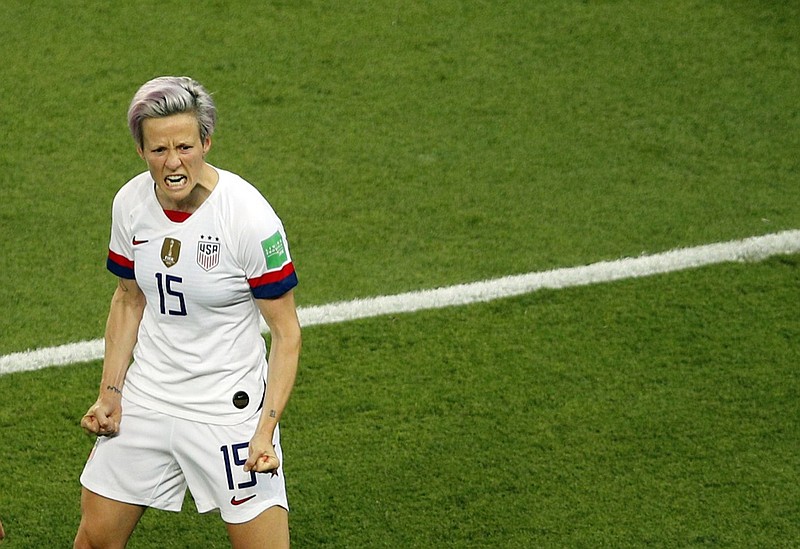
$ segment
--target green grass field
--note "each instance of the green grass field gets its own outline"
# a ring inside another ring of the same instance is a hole
[[[0,168],[3,174],[0,207],[0,354],[101,337],[114,279],[105,269],[112,195],[128,178],[143,170],[124,122],[129,99],[141,83],[158,74],[190,74],[214,92],[221,114],[210,161],[249,179],[265,193],[287,226],[302,285],[296,291],[301,306],[454,284],[800,228],[800,3],[750,0],[658,3],[618,1],[387,2],[165,2],[105,3],[7,0],[0,5]],[[797,305],[800,294],[800,256],[789,256],[562,291],[546,291],[485,304],[306,328],[300,377],[282,427],[295,547],[800,547],[800,395]],[[79,473],[91,445],[77,423],[95,396],[100,363],[91,363],[0,376],[0,516],[9,536],[2,548],[70,547],[79,518]],[[227,547],[223,526],[215,515],[198,515],[188,499],[183,514],[147,513],[129,546],[133,548]]]

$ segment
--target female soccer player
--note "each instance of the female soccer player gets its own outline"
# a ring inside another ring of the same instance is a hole
[[[186,77],[160,77],[145,83],[134,96],[128,112],[129,126],[140,156],[149,168],[122,187],[114,198],[107,268],[119,278],[112,300],[105,333],[105,354],[98,398],[81,420],[82,428],[99,437],[82,473],[81,520],[75,541],[76,548],[124,547],[146,508],[179,511],[188,486],[200,513],[218,508],[234,548],[289,547],[288,513],[278,424],[294,385],[302,339],[292,291],[297,282],[283,224],[263,196],[243,178],[206,162],[216,121],[216,108],[210,95],[198,82]],[[272,336],[268,362],[258,317],[263,315]]]

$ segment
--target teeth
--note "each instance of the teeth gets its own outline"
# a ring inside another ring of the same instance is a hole
[[[171,186],[176,186],[182,184],[186,178],[185,176],[181,175],[175,175],[171,176],[167,176],[165,179],[167,183]]]

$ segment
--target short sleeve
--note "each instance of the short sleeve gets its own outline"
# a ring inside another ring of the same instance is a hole
[[[130,226],[130,215],[126,215],[123,192],[118,192],[114,199],[112,207],[112,213],[111,234],[107,262],[107,269],[120,278],[135,279],[133,255],[133,237]]]
[[[247,279],[254,297],[262,299],[272,299],[280,297],[297,285],[298,281],[284,228],[280,220],[266,200],[259,195],[260,200],[250,204],[247,210],[240,242],[240,256]]]

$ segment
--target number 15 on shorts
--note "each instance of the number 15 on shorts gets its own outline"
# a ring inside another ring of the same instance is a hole
[[[234,485],[234,471],[233,467],[237,467],[236,471],[241,474],[244,473],[242,469],[247,459],[247,452],[249,444],[245,442],[228,446],[224,445],[220,447],[223,457],[225,467],[228,486],[229,490],[249,488],[256,485],[257,481],[256,473],[253,471],[248,472],[250,480]],[[244,450],[244,455],[241,454]]]

